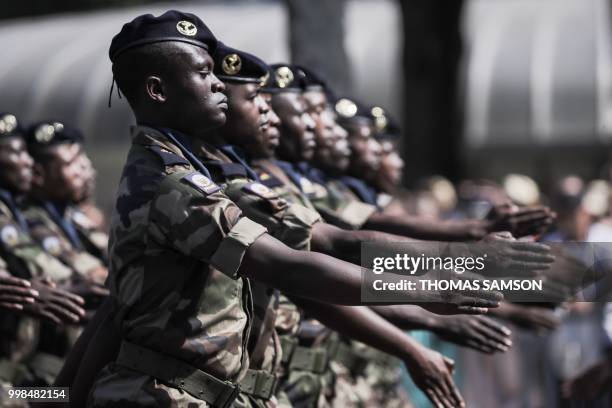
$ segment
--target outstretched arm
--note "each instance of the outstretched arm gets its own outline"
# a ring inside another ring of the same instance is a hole
[[[242,275],[276,288],[287,294],[329,303],[351,305],[362,305],[361,294],[361,267],[320,253],[292,250],[271,236],[263,234],[247,249],[239,270]],[[433,291],[413,290],[407,299],[407,303],[428,301],[444,303],[448,302],[456,304],[474,307],[495,307],[499,303],[500,297],[498,293],[482,290],[451,294]]]
[[[327,326],[341,333],[400,359],[403,361],[417,386],[424,392],[436,407],[453,407],[464,406],[463,400],[452,378],[452,372],[454,368],[454,362],[440,354],[423,346],[389,322],[366,307],[351,307],[319,303],[302,299],[295,299],[296,303],[308,311],[308,313]]]

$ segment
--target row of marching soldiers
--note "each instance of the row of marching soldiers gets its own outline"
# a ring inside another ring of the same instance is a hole
[[[107,249],[108,239],[102,214],[93,202],[96,173],[83,147],[84,139],[78,130],[58,121],[39,122],[25,128],[14,114],[3,112],[0,116],[0,265],[0,379],[4,392],[9,385],[34,386],[47,386],[53,383],[63,364],[63,359],[79,334],[81,326],[86,323],[108,292],[103,285],[107,276]],[[11,405],[10,401],[0,400],[2,404]]]
[[[113,41],[109,52],[115,79],[138,121],[119,187],[111,225],[109,255],[103,250],[100,218],[85,215],[91,211],[91,170],[87,170],[81,140],[57,122],[19,134],[15,121],[3,141],[24,169],[17,178],[31,178],[33,187],[7,183],[6,217],[18,238],[2,239],[6,252],[32,269],[12,269],[8,255],[2,306],[17,327],[27,323],[41,328],[33,350],[7,350],[4,354],[12,384],[52,384],[71,387],[71,406],[203,406],[274,406],[317,407],[410,406],[409,397],[401,390],[399,373],[402,362],[414,381],[436,407],[455,407],[465,405],[452,377],[454,362],[413,340],[404,330],[427,329],[442,339],[487,354],[506,352],[512,345],[510,330],[491,316],[512,320],[526,311],[520,304],[500,303],[499,294],[485,291],[451,294],[414,292],[406,305],[351,307],[360,303],[361,243],[480,241],[508,243],[494,254],[496,276],[507,276],[518,271],[555,282],[549,247],[512,238],[540,234],[551,225],[556,215],[547,208],[496,207],[483,219],[448,221],[423,219],[409,214],[399,198],[403,163],[398,152],[399,130],[384,109],[334,95],[328,84],[311,70],[290,64],[269,65],[252,55],[220,43],[201,20],[193,15],[172,10],[158,17],[144,15],[125,25]],[[106,279],[105,259],[109,259],[108,298],[99,283]],[[11,346],[20,345],[19,330],[12,329]],[[75,343],[74,332],[91,320]],[[58,198],[74,181],[79,187]],[[36,372],[37,355],[45,375]],[[27,157],[26,145],[36,163]],[[63,272],[51,272],[54,264]],[[47,177],[56,184],[45,186]]]

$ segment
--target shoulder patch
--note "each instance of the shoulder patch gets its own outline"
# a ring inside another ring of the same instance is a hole
[[[299,178],[300,186],[299,186],[303,193],[308,194],[306,195],[314,194],[315,192],[315,187],[313,183],[308,179],[302,176]]]
[[[53,236],[49,236],[49,237],[44,238],[42,242],[42,245],[45,250],[46,251],[52,255],[56,256],[60,254],[61,252],[61,246],[60,242],[58,238]]]
[[[197,189],[208,195],[218,191],[222,188],[220,187],[207,177],[202,174],[198,172],[194,172],[187,175],[181,178]]]
[[[242,189],[246,191],[254,194],[265,199],[273,199],[278,198],[278,194],[277,194],[269,188],[262,184],[258,182],[252,182],[243,186]]]
[[[190,165],[188,160],[173,152],[161,146],[157,145],[146,145],[145,148],[150,151],[156,154],[163,162],[164,166],[183,165]]]
[[[19,240],[18,231],[13,225],[8,225],[0,230],[0,238],[6,247],[11,248],[17,244]]]

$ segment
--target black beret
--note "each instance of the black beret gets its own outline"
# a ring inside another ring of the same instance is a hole
[[[336,100],[335,92],[333,91],[326,80],[320,75],[311,69],[300,65],[298,66],[304,74],[302,82],[302,88],[306,91],[321,91],[325,93],[328,101],[331,102]]]
[[[259,58],[253,55],[243,51],[229,47],[224,44],[219,42],[213,55],[215,75],[224,82],[253,83],[263,84],[267,80],[268,70],[267,64]]]
[[[269,78],[262,87],[262,91],[270,93],[291,92],[302,92],[304,89],[304,82],[306,75],[304,71],[299,66],[290,64],[271,64],[270,69]]]
[[[398,123],[389,115],[387,111],[382,108],[378,106],[374,106],[370,108],[370,112],[373,118],[376,131],[375,137],[379,140],[398,140],[401,136],[401,130]]]
[[[0,138],[17,137],[24,137],[24,130],[17,119],[16,115],[6,112],[0,114]]]
[[[148,14],[139,16],[124,25],[118,34],[114,36],[109,49],[109,55],[111,62],[115,62],[116,58],[123,52],[131,48],[147,44],[168,41],[177,41],[192,44],[206,49],[212,54],[216,48],[217,40],[208,27],[196,15],[173,10],[169,10],[158,17]]]
[[[75,128],[54,120],[39,122],[30,126],[27,131],[26,140],[28,147],[40,147],[51,146],[61,144],[82,143],[84,142],[84,138],[81,132]]]

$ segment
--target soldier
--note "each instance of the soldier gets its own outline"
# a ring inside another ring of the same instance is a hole
[[[315,127],[318,146],[313,157],[314,169],[304,165],[300,166],[303,174],[318,184],[323,184],[327,187],[328,195],[320,194],[316,197],[312,196],[312,201],[326,218],[338,225],[351,226],[342,213],[348,213],[354,227],[378,230],[424,239],[452,240],[477,239],[492,231],[509,231],[518,236],[528,235],[543,230],[551,224],[554,214],[546,208],[540,207],[511,211],[505,208],[496,208],[485,220],[449,221],[429,221],[404,214],[400,217],[390,217],[378,211],[376,200],[376,191],[353,177],[351,185],[355,190],[351,191],[339,179],[349,171],[355,176],[370,177],[375,175],[379,165],[375,150],[380,149],[370,136],[376,135],[376,126],[387,131],[391,121],[387,117],[385,111],[379,107],[367,108],[354,102],[350,98],[328,99],[334,96],[328,85],[312,71],[297,66],[292,69],[300,74],[293,73],[290,65],[285,65],[294,78],[299,78],[304,89],[303,98],[308,110],[318,123]],[[361,154],[351,155],[343,141],[344,133],[336,128],[335,118],[345,126],[351,136],[353,152]],[[362,194],[361,200],[370,201],[370,214],[366,211],[353,211],[357,191]],[[296,89],[301,86],[296,82],[288,84],[284,89]]]
[[[81,198],[72,208],[69,215],[75,226],[86,251],[100,259],[106,266],[108,262],[108,235],[106,231],[106,221],[102,212],[94,203],[94,197],[96,182],[96,172],[90,159],[83,149],[80,156],[81,168],[81,173],[84,180],[83,193]]]
[[[75,203],[80,202],[85,194],[85,181],[82,169],[82,134],[76,129],[57,121],[45,121],[30,126],[27,137],[28,149],[35,161],[33,172],[33,187],[23,208],[32,235],[46,251],[55,256],[85,279],[100,284],[104,283],[107,275],[107,270],[102,261],[88,252],[73,220],[75,210]]]
[[[440,320],[440,327],[453,327],[454,334],[439,333],[463,344],[470,344],[475,348],[485,352],[502,351],[506,350],[510,343],[507,337],[509,333],[506,329],[489,320],[466,317],[455,320],[453,325],[445,325],[442,318],[434,319],[430,313],[428,318],[422,317],[425,312],[420,313],[413,308],[403,311],[404,307],[401,307],[388,314],[397,324],[406,329],[418,327],[427,328],[421,324],[428,320]],[[264,146],[256,147],[251,144],[243,143],[244,147],[249,150],[251,156],[260,157],[254,162],[263,182],[268,185],[288,199],[302,203],[310,201],[301,193],[295,193],[296,188],[291,188],[290,178],[302,187],[306,183],[300,182],[300,175],[295,171],[291,177],[283,174],[283,170],[290,166],[290,163],[283,163],[281,169],[271,160],[271,155],[266,156],[262,152],[273,150],[274,138],[268,139],[259,136],[258,141],[268,142],[270,146]],[[284,131],[282,139],[287,136],[291,136],[296,132],[285,134],[301,127],[296,114],[300,109],[295,107],[299,101],[299,95],[297,90],[291,90],[290,99],[293,103],[280,111],[281,123],[291,123],[282,127]],[[359,361],[364,362],[363,358],[347,350],[342,351],[344,365],[357,367]],[[345,393],[346,399],[339,399],[339,391],[334,402],[340,406],[348,404],[355,396],[355,392]],[[483,337],[473,328],[482,326],[487,334]],[[301,149],[294,147],[290,151],[298,154],[294,155],[300,157]],[[330,137],[322,138],[317,137],[317,142],[327,143]],[[354,384],[347,384],[345,388],[360,389]],[[388,370],[383,377],[389,377],[394,370]],[[334,126],[328,126],[329,133],[335,132]],[[390,403],[389,393],[382,396]],[[277,87],[275,96],[283,90]],[[428,328],[440,331],[433,325]],[[381,313],[385,312],[384,308],[378,308]],[[298,136],[293,140],[300,140]],[[336,369],[336,374],[340,374]],[[270,89],[269,85],[266,90]]]
[[[223,124],[227,107],[223,84],[213,75],[210,54],[216,47],[216,39],[200,19],[193,15],[170,11],[159,17],[141,16],[124,26],[111,45],[110,53],[115,78],[141,125],[135,129],[133,143],[122,178],[111,229],[110,256],[110,286],[115,299],[115,321],[119,324],[123,340],[117,361],[103,370],[92,389],[90,403],[94,406],[166,406],[190,402],[195,406],[227,406],[234,401],[238,390],[234,384],[247,369],[247,343],[251,322],[250,278],[291,293],[324,301],[354,304],[360,301],[360,268],[324,255],[291,250],[267,234],[265,228],[245,217],[219,186],[210,179],[210,172],[194,154],[209,155],[210,130]],[[414,344],[404,339],[397,341],[398,331],[390,337],[379,338],[378,346],[411,360]],[[450,389],[435,389],[457,402]],[[251,187],[253,194],[268,195],[258,187]],[[471,302],[475,306],[496,304],[490,301]],[[394,330],[378,322],[381,333]],[[442,383],[433,381],[434,387],[442,387]],[[330,288],[345,287],[342,292]]]
[[[27,224],[18,204],[24,194],[30,190],[32,177],[32,160],[27,152],[22,130],[15,116],[9,113],[0,115],[0,212],[0,255],[3,260],[3,289],[7,290],[12,287],[9,293],[5,293],[4,306],[10,308],[14,313],[2,313],[0,318],[2,335],[2,349],[0,353],[0,378],[8,383],[22,384],[31,382],[40,377],[39,367],[46,356],[35,351],[36,344],[40,341],[41,326],[50,327],[78,322],[84,314],[82,298],[55,287],[55,283],[66,288],[71,288],[71,271],[55,258],[48,254],[30,238]],[[17,297],[20,293],[26,297]],[[5,275],[9,272],[13,277]]]

